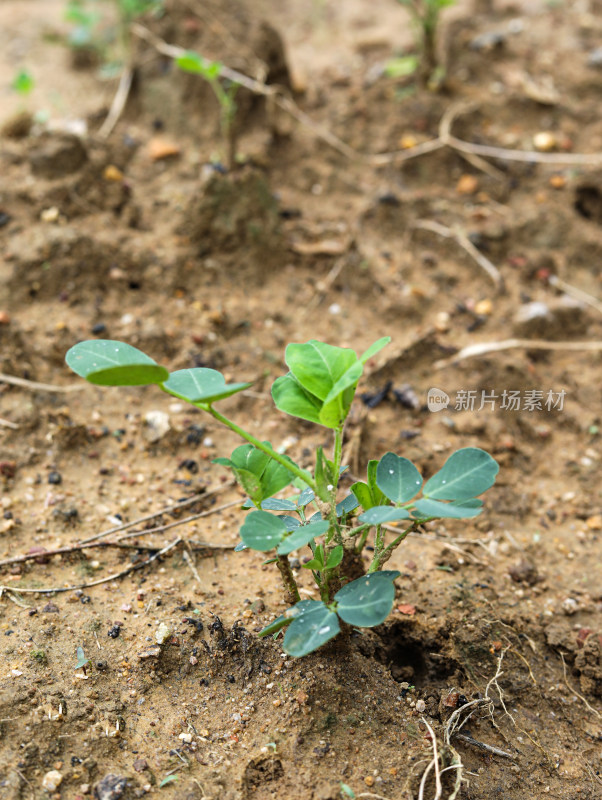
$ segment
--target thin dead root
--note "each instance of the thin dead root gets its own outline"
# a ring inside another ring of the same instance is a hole
[[[418,800],[424,800],[424,790],[427,777],[431,769],[434,769],[435,775],[435,795],[434,800],[440,800],[442,792],[442,787],[439,762],[439,755],[437,747],[437,742],[435,734],[432,728],[423,716],[422,721],[426,726],[431,738],[433,752],[433,756],[431,761],[425,770],[422,777],[419,790]]]
[[[66,393],[76,391],[80,391],[86,387],[85,383],[66,386],[53,385],[32,381],[14,376],[0,373],[0,383],[4,383],[33,391],[40,391],[62,393]]]
[[[275,85],[268,85],[222,64],[220,71],[221,76],[246,88],[255,94],[266,97],[271,97],[278,106],[334,149],[351,160],[363,162],[376,167],[406,161],[448,147],[463,156],[471,158],[471,163],[496,178],[501,178],[503,173],[482,159],[493,158],[503,160],[558,165],[562,164],[571,165],[594,166],[602,164],[602,153],[586,154],[543,153],[535,151],[512,150],[466,142],[451,135],[451,126],[456,117],[470,109],[475,104],[450,106],[441,119],[438,137],[418,144],[411,148],[378,154],[366,154],[355,150],[329,130],[319,125],[300,109],[283,87]],[[183,48],[171,45],[137,22],[130,26],[131,33],[150,44],[159,52],[171,58],[178,58],[186,52]]]
[[[98,132],[99,136],[104,139],[108,138],[118,121],[126,105],[132,84],[134,73],[134,69],[129,65],[122,70],[117,90],[115,94],[108,114]]]
[[[600,313],[602,313],[602,302],[592,295],[578,288],[571,285],[554,275],[553,275],[548,278],[548,282],[554,287],[578,300],[588,305],[596,310]]]
[[[202,581],[195,564],[194,558],[194,554],[188,542],[184,542],[183,556],[192,573],[194,578],[201,587],[202,585]]]
[[[567,351],[581,352],[585,351],[596,352],[602,351],[602,341],[568,342],[555,342],[543,340],[531,340],[510,339],[497,342],[479,343],[467,346],[450,358],[437,361],[434,365],[436,369],[441,369],[458,363],[466,359],[511,349],[543,350],[556,351],[569,350]]]
[[[184,541],[180,537],[152,555],[145,562],[133,564],[121,571],[90,582],[74,585],[42,589],[43,588],[27,588],[19,587],[17,588],[0,585],[0,597],[3,592],[11,592],[18,591],[19,594],[53,594],[86,589],[112,581],[117,580],[131,573],[147,567],[155,561],[165,555]]]
[[[566,664],[563,653],[560,653],[561,661],[562,659],[564,680],[566,685],[568,689],[580,699],[586,706],[586,707],[598,717],[602,717],[602,714],[589,703],[586,698],[577,691],[569,684],[567,675]]]

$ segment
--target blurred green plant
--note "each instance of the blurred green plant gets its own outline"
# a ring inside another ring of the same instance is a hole
[[[396,0],[402,5],[407,8],[412,18],[416,34],[416,41],[420,56],[420,60],[418,74],[422,82],[426,85],[439,84],[443,68],[438,59],[438,39],[440,27],[440,15],[442,10],[454,4],[456,0]]]
[[[30,94],[36,84],[31,73],[26,70],[20,70],[15,76],[11,84],[11,88],[20,95],[24,97]]]

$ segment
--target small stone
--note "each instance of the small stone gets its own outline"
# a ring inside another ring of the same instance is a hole
[[[469,174],[465,174],[460,177],[456,186],[456,191],[460,194],[467,195],[476,193],[478,191],[479,185],[478,179],[473,175]]]
[[[94,789],[94,794],[97,800],[119,800],[123,795],[127,785],[127,779],[124,777],[120,777],[112,774],[108,774],[97,783]]]
[[[550,152],[556,148],[557,144],[557,138],[552,132],[545,131],[534,134],[533,143],[535,150],[542,152]]]
[[[185,732],[181,732],[183,733],[180,733],[178,738],[184,742],[185,743],[190,744],[192,741],[193,737],[191,733]]]
[[[42,612],[45,613],[59,613],[59,607],[51,601],[50,601],[42,608]]]
[[[101,322],[96,324],[92,326],[91,331],[92,335],[98,335],[106,332],[107,328],[106,324]]]
[[[121,182],[124,178],[123,173],[113,164],[106,166],[103,172],[103,176],[104,180],[111,182]]]
[[[60,134],[49,134],[42,138],[41,144],[30,153],[30,166],[33,174],[39,177],[49,179],[59,178],[77,171],[84,165],[88,158],[86,150],[78,136],[62,133]]]
[[[145,436],[150,443],[154,443],[160,440],[171,428],[169,415],[165,412],[157,410],[155,411],[149,411],[145,416],[145,421],[146,425]]]
[[[51,223],[58,222],[60,214],[60,210],[55,206],[42,210],[40,217],[41,221]]]
[[[414,147],[418,144],[417,138],[411,134],[403,134],[399,140],[399,147],[402,149],[410,149]]]
[[[58,485],[62,483],[62,478],[61,474],[57,471],[51,471],[48,475],[48,483],[52,485]]]
[[[28,111],[20,111],[5,121],[0,130],[0,135],[7,138],[16,139],[22,139],[27,137],[31,131],[34,123],[34,116]]]
[[[148,155],[152,161],[158,161],[176,157],[180,155],[181,149],[176,143],[162,137],[155,137],[149,141],[148,148]]]
[[[487,316],[491,314],[493,309],[493,305],[491,299],[485,299],[480,301],[475,304],[474,310],[477,315],[483,315]]]
[[[538,582],[539,578],[536,567],[529,561],[525,559],[521,559],[520,561],[510,567],[508,572],[513,581],[520,583],[524,582],[529,585],[533,585]]]
[[[121,626],[118,624],[114,624],[109,630],[107,635],[111,638],[115,639],[119,637],[121,629]]]
[[[602,46],[597,47],[588,54],[587,63],[588,67],[598,68],[602,68]]]
[[[265,611],[265,604],[262,599],[258,599],[252,602],[250,607],[251,611],[255,614],[259,614]]]
[[[142,660],[153,658],[157,658],[161,653],[161,649],[160,645],[153,645],[137,653],[137,657]]]
[[[42,783],[44,789],[49,792],[55,792],[62,782],[63,780],[63,775],[57,770],[51,770],[44,775]]]
[[[426,704],[424,700],[420,699],[416,701],[415,709],[420,713],[424,712],[426,708]]]
[[[565,188],[567,184],[567,180],[565,176],[561,175],[554,175],[550,177],[549,182],[550,186],[555,189],[561,189]]]
[[[586,524],[589,529],[593,531],[598,531],[602,530],[602,515],[595,515],[590,517],[586,520]]]
[[[562,604],[562,608],[565,614],[569,616],[573,615],[577,612],[579,608],[579,603],[573,598],[566,598]]]
[[[373,787],[375,780],[373,776],[367,775],[364,779],[365,784],[369,787]]]
[[[133,761],[133,766],[134,770],[138,772],[142,772],[148,769],[148,762],[144,758],[140,758]]]
[[[173,629],[167,624],[162,621],[159,625],[155,635],[155,639],[158,645],[164,645],[173,634]]]
[[[5,311],[0,311],[0,325],[6,325],[10,324],[11,319],[9,313]]]

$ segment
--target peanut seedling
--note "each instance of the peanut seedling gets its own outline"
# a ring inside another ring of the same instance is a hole
[[[252,385],[245,382],[227,384],[221,372],[201,367],[170,372],[141,351],[125,343],[98,339],[77,344],[65,355],[68,367],[91,383],[102,386],[134,386],[151,384],[207,413],[245,440],[228,458],[218,458],[215,462],[229,468],[249,498],[242,507],[250,510],[240,530],[241,541],[236,550],[251,549],[271,554],[280,571],[292,607],[260,633],[260,637],[286,630],[282,648],[293,656],[307,655],[340,633],[340,621],[358,628],[379,626],[388,616],[394,603],[396,571],[382,569],[397,546],[423,522],[441,518],[459,519],[476,517],[482,510],[482,501],[477,497],[493,485],[498,471],[497,463],[485,450],[469,447],[454,452],[438,472],[425,483],[417,468],[407,459],[390,452],[368,463],[366,480],[353,483],[350,493],[339,500],[339,480],[346,467],[341,464],[344,426],[365,364],[391,340],[383,337],[359,357],[352,349],[337,347],[313,340],[303,344],[288,344],[285,357],[289,372],[275,381],[271,392],[277,409],[331,430],[334,438],[331,459],[318,447],[312,474],[222,414],[214,404]],[[301,600],[288,555],[307,546],[312,554],[302,566],[312,572],[321,600]],[[372,557],[364,576],[347,582],[347,571],[354,557],[363,566],[361,556],[372,533]],[[386,543],[384,524],[405,522],[391,541]],[[275,496],[293,483],[298,491],[285,499]]]

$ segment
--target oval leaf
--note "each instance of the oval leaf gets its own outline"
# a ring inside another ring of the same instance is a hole
[[[169,372],[140,350],[125,343],[111,340],[92,340],[79,343],[70,348],[65,357],[67,365],[77,374],[95,385],[112,386],[131,386],[163,383],[169,376]]]
[[[338,518],[344,514],[348,514],[358,508],[360,504],[355,494],[348,494],[342,501],[336,505],[336,514]]]
[[[445,500],[456,500],[460,501],[476,497],[492,486],[499,470],[499,465],[487,452],[478,448],[464,448],[457,451],[448,458],[441,470],[429,479],[425,485],[423,491],[424,496],[432,499]]]
[[[269,635],[275,634],[285,626],[290,624],[296,616],[300,615],[307,607],[312,605],[316,601],[310,600],[299,601],[295,606],[290,608],[282,615],[269,624],[257,634],[260,638]]]
[[[340,617],[349,624],[360,627],[373,627],[382,623],[390,613],[395,597],[395,587],[393,581],[400,573],[396,571],[385,571],[373,573],[353,581],[345,586],[336,594],[334,599],[338,603],[337,612]]]
[[[311,488],[307,487],[300,493],[297,499],[297,507],[304,507],[315,499],[315,493]]]
[[[252,511],[247,517],[240,530],[240,535],[243,542],[249,548],[263,552],[276,548],[286,535],[287,531],[285,524],[280,519],[265,511]]]
[[[372,345],[359,357],[359,361],[364,365],[366,364],[368,360],[372,358],[383,348],[391,342],[391,337],[383,337],[378,340]]]
[[[279,499],[270,497],[261,503],[261,508],[265,510],[278,511],[290,511],[288,510],[297,511],[297,504],[287,499]]]
[[[193,404],[198,403],[209,404],[228,397],[251,386],[251,383],[242,383],[226,384],[225,378],[219,371],[207,368],[195,368],[179,370],[169,375],[169,379],[163,384],[163,388],[170,394]]]
[[[285,353],[285,360],[292,374],[301,387],[319,400],[324,401],[340,378],[358,361],[356,353],[351,349],[334,346],[314,340],[301,344],[288,344]]]
[[[275,404],[278,409],[290,415],[312,422],[320,424],[320,418],[319,413],[322,406],[320,400],[304,390],[291,373],[276,379],[272,387],[272,396]]]
[[[342,545],[336,545],[330,552],[327,559],[326,568],[328,569],[332,569],[338,566],[341,562],[343,558],[344,553],[344,549]]]
[[[427,498],[421,498],[414,503],[415,512],[413,514],[414,517],[427,518],[454,518],[458,519],[475,517],[481,513],[482,509],[482,504],[478,506],[471,506],[467,500],[464,504],[458,503],[447,503]]]
[[[423,481],[422,477],[414,464],[407,459],[399,456],[389,451],[379,461],[376,472],[376,482],[379,489],[394,503],[405,503],[412,499],[419,491]]]
[[[410,513],[404,508],[398,508],[390,506],[375,506],[363,513],[358,518],[359,522],[363,524],[376,525],[403,519],[410,519]]]
[[[316,537],[326,533],[330,525],[328,521],[319,521],[298,527],[283,540],[276,550],[279,555],[285,555],[306,545]]]
[[[305,607],[301,614],[296,617],[288,628],[283,643],[283,650],[292,656],[300,657],[312,652],[337,635],[341,631],[336,613],[328,609],[322,601],[306,601],[310,606]]]

